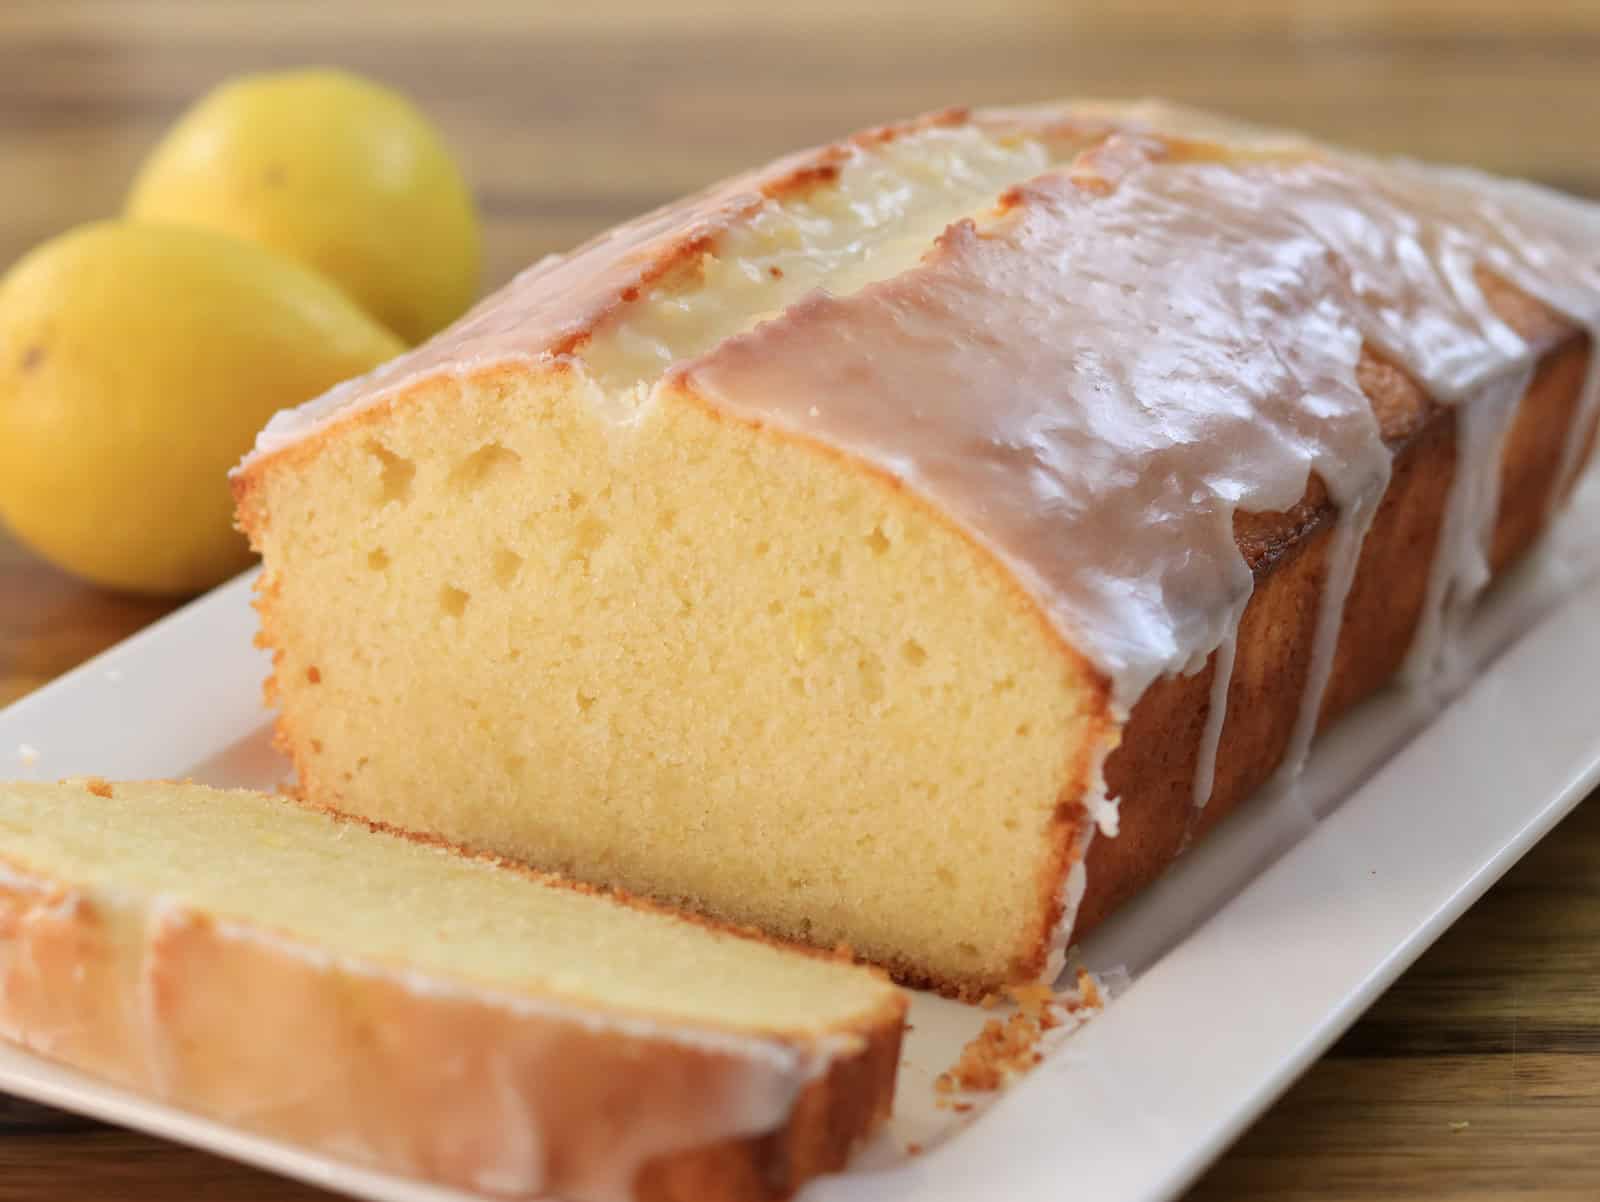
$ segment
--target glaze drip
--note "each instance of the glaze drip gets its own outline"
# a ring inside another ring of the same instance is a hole
[[[1456,407],[1456,468],[1428,581],[1423,610],[1402,670],[1404,682],[1414,689],[1451,689],[1457,675],[1453,661],[1457,635],[1472,603],[1490,580],[1490,550],[1499,497],[1499,464],[1505,437],[1519,401],[1533,377],[1531,362],[1490,380]]]
[[[1196,810],[1204,806],[1210,797],[1214,786],[1216,759],[1227,712],[1228,699],[1236,656],[1239,626],[1249,599],[1247,594],[1229,616],[1227,632],[1217,648],[1213,658],[1214,669],[1205,724],[1200,743],[1193,789],[1193,802]],[[1185,844],[1189,841],[1186,831]]]
[[[1600,301],[1600,274],[1593,265],[1593,215],[1571,201],[1542,199],[1514,213],[1497,199],[1509,185],[1477,174],[1338,155],[1328,156],[1312,190],[1292,187],[1285,199],[1305,215],[1350,269],[1352,285],[1362,302],[1363,334],[1422,383],[1435,400],[1455,407],[1457,463],[1441,535],[1433,556],[1424,607],[1403,676],[1414,687],[1434,687],[1453,656],[1453,634],[1489,578],[1489,543],[1498,506],[1499,459],[1506,431],[1530,380],[1537,353],[1498,313],[1482,288],[1481,271],[1497,273],[1593,330]],[[1564,466],[1552,499],[1562,495],[1594,411],[1597,376],[1592,362],[1589,381],[1569,435]]]

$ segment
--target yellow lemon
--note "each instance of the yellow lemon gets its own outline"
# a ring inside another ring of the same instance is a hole
[[[255,432],[276,409],[309,399],[346,377],[371,368],[403,349],[397,339],[322,277],[261,247],[209,231],[155,223],[111,222],[84,227],[36,248],[0,280],[0,513],[20,538],[57,565],[104,586],[153,594],[183,594],[205,589],[244,567],[250,559],[243,538],[233,530],[227,471],[251,445]]]
[[[142,167],[128,200],[130,216],[202,225],[262,243],[325,274],[375,317],[408,342],[420,341],[457,318],[469,306],[479,284],[482,239],[470,192],[437,131],[415,106],[394,91],[353,75],[329,69],[242,77],[213,91],[180,118]]]

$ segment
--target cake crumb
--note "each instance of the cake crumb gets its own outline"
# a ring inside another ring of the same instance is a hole
[[[1040,984],[1009,986],[1006,991],[1010,998],[1024,1014],[1036,1019],[1055,1001],[1055,995],[1049,986]]]
[[[915,1142],[907,1143],[906,1150],[907,1155],[915,1157],[921,1155],[923,1151],[923,1146],[919,1143]]]
[[[17,750],[17,758],[26,766],[31,766],[37,763],[41,757],[38,749],[26,743],[19,743]]]
[[[103,798],[110,799],[114,796],[111,784],[104,777],[92,776],[85,779],[84,786],[90,793]]]
[[[964,1046],[954,1065],[934,1079],[935,1092],[946,1095],[956,1092],[994,1092],[1044,1059],[1038,1046],[1043,1035],[1072,1021],[1078,1021],[1103,1007],[1104,996],[1093,976],[1080,968],[1074,989],[1060,994],[1041,984],[1008,987],[1006,993],[1017,1008],[1006,1019],[990,1018],[979,1033]],[[990,994],[979,1001],[986,1008],[994,1008],[1001,1000]],[[953,1109],[970,1108],[970,1103],[955,1103]]]
[[[1038,1061],[1034,1046],[1042,1032],[1037,1022],[1019,1011],[1004,1021],[997,1019],[988,1020],[979,1034],[964,1047],[955,1064],[947,1073],[951,1083],[943,1092],[956,1088],[972,1092],[991,1092],[1001,1088],[1009,1074],[1026,1070]]]
[[[1448,1125],[1450,1130],[1454,1133],[1459,1133],[1469,1128],[1470,1122],[1466,1120],[1460,1120],[1458,1121],[1451,1121]]]
[[[1077,978],[1078,993],[1081,1007],[1096,1010],[1102,1009],[1104,1005],[1104,999],[1097,979],[1086,970],[1080,968]]]

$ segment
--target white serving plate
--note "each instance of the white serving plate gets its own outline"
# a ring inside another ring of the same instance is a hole
[[[992,1013],[921,995],[914,1000],[894,1123],[846,1174],[813,1184],[805,1202],[931,1202],[1004,1196],[1009,1202],[1053,1202],[1069,1194],[1109,1202],[1166,1199],[1178,1194],[1458,916],[1600,780],[1600,715],[1592,682],[1600,677],[1600,477],[1591,477],[1542,550],[1499,586],[1476,615],[1462,645],[1470,684],[1448,706],[1395,692],[1364,705],[1320,742],[1298,792],[1255,800],[1085,944],[1081,961],[1099,973],[1125,968],[1132,981],[1102,1013],[1054,1047],[1041,1066],[992,1103],[962,1116],[935,1106],[932,1080]],[[270,748],[259,686],[267,663],[254,647],[248,578],[238,579],[0,713],[0,775],[48,779],[89,773],[118,778],[190,776],[210,783],[272,786],[287,769]],[[375,1173],[151,1102],[0,1044],[0,1090],[203,1148],[353,1196],[397,1202],[440,1202],[469,1196]]]

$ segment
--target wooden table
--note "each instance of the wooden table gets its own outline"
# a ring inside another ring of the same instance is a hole
[[[765,7],[740,0],[694,0],[672,12],[648,0],[548,4],[415,0],[368,6],[262,0],[206,5],[168,0],[2,0],[0,25],[0,267],[46,236],[115,210],[138,157],[186,101],[232,71],[333,61],[402,85],[439,119],[463,154],[486,213],[491,283],[540,254],[768,155],[871,122],[953,102],[1002,102],[1074,94],[1162,94],[1366,146],[1464,160],[1600,196],[1600,4],[1578,0],[1173,1],[1099,6],[1032,0],[983,5],[951,0],[816,0]],[[1461,921],[1196,1187],[1193,1199],[1600,1198],[1600,804],[1574,814]],[[318,1192],[140,1135],[63,1121],[58,1128],[0,1133],[0,1199],[307,1199]],[[0,535],[0,703],[12,700],[160,615],[166,604],[108,596],[75,584]]]

